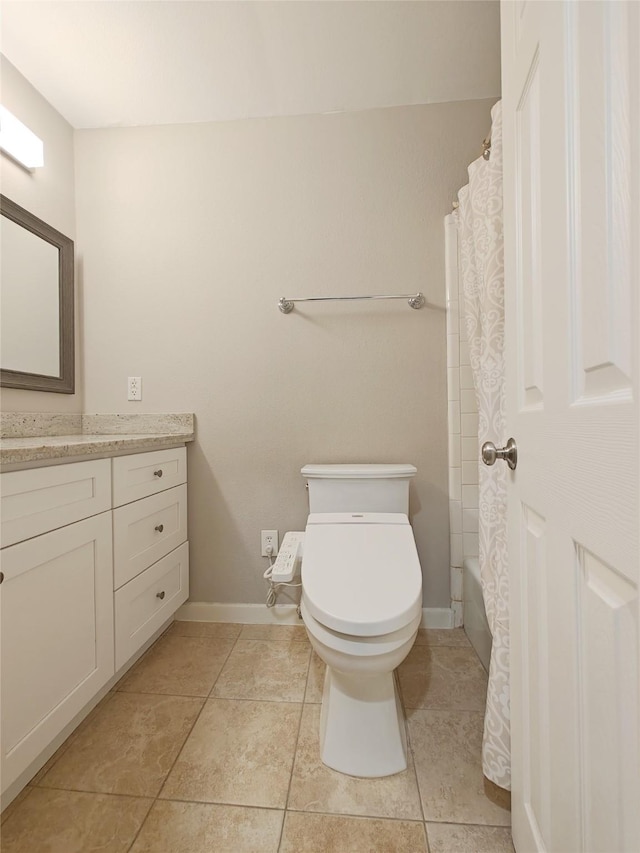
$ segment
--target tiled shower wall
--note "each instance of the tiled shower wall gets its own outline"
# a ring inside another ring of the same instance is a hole
[[[463,624],[463,558],[478,556],[478,472],[479,458],[478,435],[478,413],[464,319],[464,300],[459,273],[457,230],[453,215],[448,215],[445,220],[447,343],[448,394],[450,544],[451,602],[456,627]]]

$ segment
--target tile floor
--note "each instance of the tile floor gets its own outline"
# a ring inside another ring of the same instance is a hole
[[[422,630],[399,675],[411,749],[406,772],[383,779],[367,780],[344,776],[324,767],[319,758],[318,731],[324,665],[312,652],[302,626],[265,626],[175,622],[103,700],[3,814],[2,853],[195,853],[263,851],[286,853],[393,853],[512,853],[508,796],[482,779],[480,760],[486,675],[462,630]]]

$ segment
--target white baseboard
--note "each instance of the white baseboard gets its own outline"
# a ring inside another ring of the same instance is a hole
[[[421,628],[440,628],[449,629],[454,627],[454,614],[452,608],[423,608],[422,613]]]
[[[248,624],[277,624],[290,625],[301,624],[301,620],[297,614],[297,609],[295,605],[277,605],[272,608],[268,608],[263,604],[243,604],[196,602],[187,602],[179,608],[175,615],[176,619],[186,621],[221,622],[230,622]],[[453,611],[449,608],[423,608],[420,628],[453,628]]]
[[[295,605],[276,605],[272,608],[267,608],[265,604],[250,604],[195,602],[188,601],[177,610],[175,616],[176,620],[191,621],[214,622],[253,624],[302,624]]]

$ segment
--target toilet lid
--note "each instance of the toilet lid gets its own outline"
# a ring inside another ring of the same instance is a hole
[[[308,518],[303,549],[302,583],[309,612],[322,624],[335,631],[356,636],[379,636],[401,629],[421,611],[422,575],[412,530],[406,516],[399,514],[313,514]]]

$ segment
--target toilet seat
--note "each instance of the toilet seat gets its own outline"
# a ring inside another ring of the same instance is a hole
[[[317,620],[310,612],[305,594],[303,593],[300,605],[303,620],[308,632],[321,644],[331,650],[346,655],[354,655],[359,658],[376,657],[394,652],[406,642],[413,639],[421,621],[421,612],[416,613],[415,617],[402,628],[387,634],[371,636],[358,636],[346,635],[331,629]]]
[[[393,513],[314,513],[309,516],[306,529],[302,567],[302,580],[306,609],[320,625],[344,635],[367,638],[380,637],[406,628],[421,612],[422,575],[412,530],[406,515]]]

